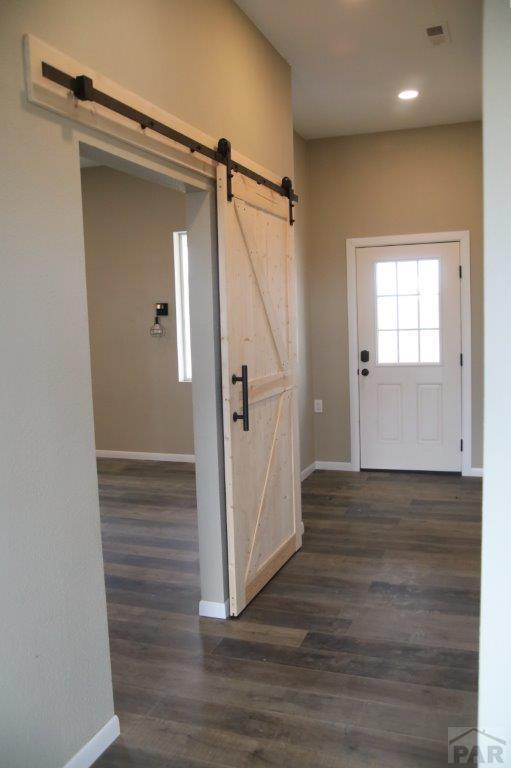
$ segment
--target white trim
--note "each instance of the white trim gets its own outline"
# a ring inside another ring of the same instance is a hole
[[[111,458],[131,460],[144,460],[187,463],[195,463],[195,456],[192,454],[174,454],[164,453],[142,452],[107,450],[96,450],[96,456],[99,458]]]
[[[92,739],[88,742],[65,764],[64,768],[90,768],[109,746],[117,739],[120,734],[120,728],[118,716],[113,716],[95,735]]]
[[[461,330],[462,336],[461,349],[463,356],[462,379],[462,436],[464,449],[462,455],[462,474],[469,477],[474,471],[471,466],[472,446],[471,339],[470,238],[469,231],[456,231],[346,239],[347,274],[347,293],[349,344],[351,449],[351,463],[353,472],[360,470],[360,428],[358,375],[357,289],[356,280],[356,248],[452,242],[460,242],[460,259],[463,277],[461,281]]]
[[[351,462],[333,461],[316,461],[315,466],[317,470],[347,471],[359,471],[361,467],[354,468]]]
[[[470,238],[469,231],[459,232],[460,252],[460,261],[462,269],[461,292],[461,324],[463,365],[462,370],[462,436],[463,442],[462,465],[462,474],[470,477],[472,470],[472,353],[471,330],[471,284],[470,261]]]
[[[360,471],[360,421],[358,375],[358,337],[357,304],[356,257],[356,247],[353,240],[346,240],[347,254],[347,298],[348,316],[349,376],[350,398],[350,433],[351,437],[350,458],[353,471]]]
[[[302,482],[314,472],[316,468],[316,462],[312,462],[312,463],[301,471],[300,478]]]
[[[225,601],[225,603],[200,600],[199,605],[199,616],[211,618],[226,619],[229,617],[229,601]]]
[[[466,474],[473,477],[483,477],[483,468],[479,467],[472,467],[468,473]]]
[[[301,478],[302,482],[316,470],[341,471],[359,471],[361,467],[354,469],[351,462],[335,461],[323,461],[319,460],[312,463],[301,472]]]

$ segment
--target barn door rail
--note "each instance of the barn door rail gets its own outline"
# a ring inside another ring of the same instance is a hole
[[[294,224],[293,211],[293,203],[298,201],[298,197],[293,189],[291,179],[284,177],[280,185],[266,178],[232,159],[230,142],[224,138],[220,139],[216,148],[212,148],[195,140],[121,101],[95,88],[92,79],[84,74],[74,77],[43,61],[42,66],[42,73],[44,77],[72,92],[77,100],[94,102],[124,117],[132,120],[140,125],[142,129],[149,129],[186,147],[193,153],[197,152],[216,162],[224,164],[227,170],[227,198],[230,202],[233,196],[232,189],[232,179],[234,173],[239,173],[251,179],[257,183],[274,191],[289,200],[289,224]]]

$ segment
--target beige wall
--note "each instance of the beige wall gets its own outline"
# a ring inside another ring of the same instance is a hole
[[[0,552],[2,615],[0,658],[5,659],[0,690],[0,763],[3,768],[60,768],[113,716],[113,708],[95,466],[80,178],[74,125],[26,102],[22,52],[22,34],[30,32],[211,135],[226,135],[238,150],[280,175],[292,175],[293,164],[290,68],[231,0],[91,0],[86,4],[79,0],[0,0],[0,71],[3,119],[0,131],[1,219],[0,344],[5,375],[0,377],[2,524]]]
[[[310,223],[309,216],[307,145],[304,139],[295,132],[294,137],[294,173],[293,182],[299,196],[299,202],[295,209],[294,239],[297,271],[298,303],[298,355],[300,430],[300,445],[301,469],[305,469],[315,461],[314,428],[312,405],[312,367],[310,341],[309,263],[307,247],[307,237]]]
[[[82,186],[94,415],[96,445],[97,449],[182,454],[193,454],[192,385],[178,380],[172,231],[186,230],[185,194],[181,192],[148,182],[106,167],[82,170]],[[169,316],[161,320],[167,334],[160,339],[150,337],[149,328],[153,321],[155,301],[169,302]]]
[[[346,265],[345,242],[346,238],[469,229],[471,238],[473,373],[473,448],[472,467],[482,467],[482,393],[483,341],[482,313],[483,291],[482,256],[482,178],[481,123],[455,125],[318,140],[308,142],[310,215],[309,248],[311,294],[313,385],[314,397],[324,399],[324,413],[315,415],[316,460],[350,461],[349,385],[348,374],[348,331],[346,297]]]

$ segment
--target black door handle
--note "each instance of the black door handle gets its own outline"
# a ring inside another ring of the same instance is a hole
[[[242,365],[242,373],[240,377],[235,374],[232,375],[232,383],[236,385],[237,381],[242,383],[242,394],[243,412],[241,413],[233,412],[233,421],[237,423],[238,419],[243,421],[243,431],[249,431],[249,413],[248,390],[248,369],[247,365]]]
[[[361,370],[361,375],[364,376],[368,376],[369,374],[369,370],[366,368],[365,368]]]

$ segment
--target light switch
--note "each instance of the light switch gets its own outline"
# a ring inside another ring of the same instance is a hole
[[[323,411],[323,400],[321,399],[318,399],[314,400],[314,412],[317,413],[322,413]]]

